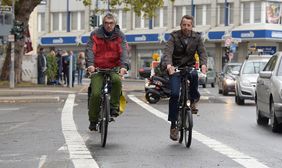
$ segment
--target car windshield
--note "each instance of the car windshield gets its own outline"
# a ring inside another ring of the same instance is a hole
[[[230,73],[230,74],[234,71],[239,71],[240,67],[240,65],[231,65],[227,67],[226,73]]]
[[[242,74],[257,74],[263,69],[267,62],[246,62],[246,63],[242,72]]]
[[[282,61],[280,59],[280,62],[278,70],[277,76],[282,76]]]

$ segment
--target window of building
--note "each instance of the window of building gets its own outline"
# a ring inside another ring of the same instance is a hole
[[[243,21],[242,19],[243,23],[250,23],[250,10],[251,12],[250,8],[250,4],[252,3],[248,2],[245,2],[241,5],[243,5],[242,11],[243,15]]]
[[[192,6],[190,5],[186,5],[185,8],[185,14],[188,15],[192,16]]]
[[[203,25],[203,6],[201,5],[196,5],[195,10],[196,25]]]
[[[71,12],[71,17],[70,15],[71,19],[71,30],[78,30],[78,12]]]
[[[144,17],[143,15],[144,24],[144,28],[149,28],[149,24],[150,18],[146,17],[148,16]]]
[[[127,12],[126,11],[122,11],[122,21],[121,26],[122,24],[122,29],[126,29],[126,27],[127,23],[126,25],[127,19]]]
[[[254,23],[261,23],[261,15],[262,7],[261,4],[262,6],[261,2],[254,2]]]
[[[222,4],[218,4],[218,24],[220,25],[224,25],[225,9],[224,11],[225,7],[224,9],[225,5],[224,3],[220,3]]]
[[[62,23],[62,27],[61,31],[66,31],[67,29],[67,13],[65,12],[63,13],[62,14],[62,20],[61,25]]]
[[[211,12],[212,8],[211,10],[211,5],[206,5],[206,25],[211,25]]]
[[[163,7],[163,27],[167,27],[168,23],[168,12],[167,7]]]
[[[80,30],[84,30],[85,28],[85,12],[81,11],[80,14],[80,20],[81,18],[80,26]]]
[[[38,32],[46,31],[45,30],[45,13],[38,13],[38,19],[37,17],[38,23]]]
[[[56,12],[52,14],[52,27],[53,31],[59,31],[59,16],[60,16],[58,12]]]
[[[175,9],[175,14],[176,12],[175,17],[175,27],[179,25],[182,17],[183,15],[183,6],[176,6]]]
[[[233,24],[234,23],[233,19],[234,15],[234,4],[233,3],[229,3],[229,9],[228,7],[229,11],[228,9],[229,13],[229,24]]]
[[[136,14],[135,15],[135,28],[141,28],[141,17]]]
[[[281,3],[273,2],[267,2],[266,5],[265,14],[266,12],[265,17],[266,17],[265,20],[266,23],[275,24],[281,24],[281,15],[282,5]]]
[[[156,9],[155,12],[155,14],[153,20],[153,27],[160,27],[160,9]]]

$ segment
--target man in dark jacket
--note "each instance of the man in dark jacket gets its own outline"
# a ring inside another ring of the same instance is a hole
[[[111,115],[115,117],[119,115],[119,99],[121,92],[121,80],[120,76],[122,76],[127,73],[127,69],[126,69],[128,62],[126,54],[127,54],[126,47],[126,41],[125,36],[116,25],[116,20],[113,14],[109,13],[104,16],[103,21],[103,25],[94,30],[91,34],[89,41],[87,45],[87,51],[88,51],[86,60],[88,72],[94,72],[96,68],[107,69],[116,69],[117,72],[111,72],[111,80],[112,84],[110,96],[111,98],[110,102],[111,108]],[[103,76],[97,72],[91,79],[91,93],[89,105],[89,119],[90,123],[89,128],[92,131],[96,131],[97,129],[98,116],[100,108],[99,103],[101,93],[101,89],[103,84]]]
[[[206,51],[202,41],[200,33],[195,32],[192,30],[193,26],[193,16],[186,15],[182,17],[180,25],[181,29],[171,33],[171,36],[166,45],[164,52],[163,60],[163,64],[167,69],[170,76],[170,80],[171,96],[169,102],[169,111],[168,120],[171,121],[170,136],[171,139],[176,141],[178,138],[178,131],[176,127],[176,123],[178,114],[178,105],[181,76],[177,73],[175,73],[175,67],[186,67],[184,66],[194,67],[195,63],[195,59],[194,56],[197,51],[200,58],[201,71],[205,74],[207,69],[207,60]],[[200,95],[198,91],[198,75],[196,70],[195,70],[188,74],[188,78],[190,81],[190,91],[189,96],[190,100],[192,113],[197,113],[196,103],[199,101]]]
[[[39,50],[38,57],[38,61],[37,59],[38,63],[37,65],[38,67],[38,84],[45,84],[45,72],[47,68],[47,62],[46,58],[44,54],[44,50],[45,49],[41,48]]]

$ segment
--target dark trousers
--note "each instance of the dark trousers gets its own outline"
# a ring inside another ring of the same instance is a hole
[[[45,84],[45,77],[44,72],[39,70],[38,73],[38,84]]]
[[[179,102],[179,98],[181,83],[181,77],[179,73],[175,73],[172,75],[170,75],[169,80],[170,87],[171,91],[171,95],[169,101],[169,110],[168,121],[177,121],[178,111]],[[191,102],[192,102],[195,100],[200,98],[200,94],[198,90],[198,74],[196,70],[193,70],[192,72],[188,74],[188,78],[190,82],[190,91],[188,97]]]

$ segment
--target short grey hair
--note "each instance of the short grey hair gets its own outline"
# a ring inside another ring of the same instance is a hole
[[[114,14],[112,13],[106,13],[104,17],[103,18],[103,24],[105,20],[105,18],[112,19],[114,20],[115,24],[117,24],[117,20]]]

